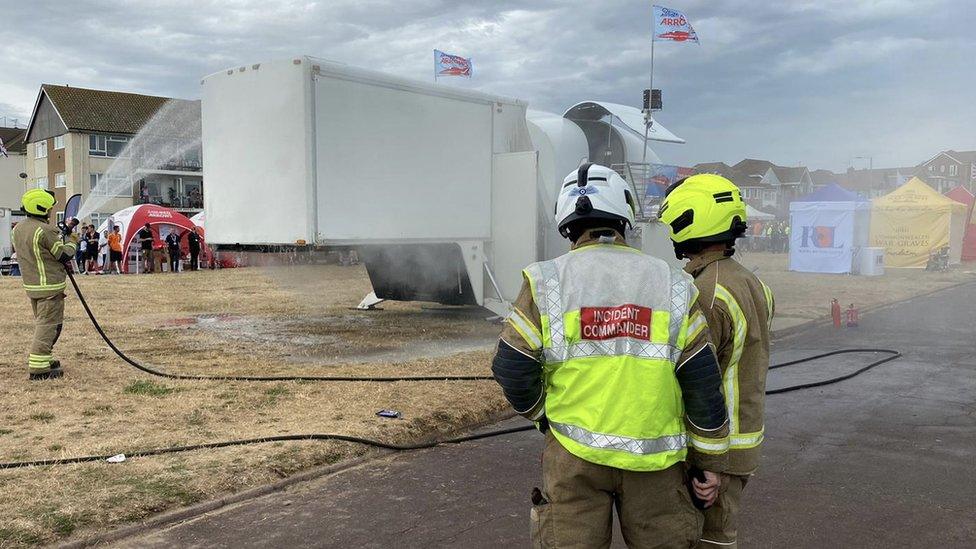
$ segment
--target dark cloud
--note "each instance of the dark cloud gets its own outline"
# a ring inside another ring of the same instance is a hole
[[[136,3],[77,0],[72,2],[36,1],[5,4],[0,34],[0,115],[28,117],[39,83],[50,82],[192,98],[199,96],[199,77],[228,67],[304,53],[426,80],[430,79],[433,47],[474,57],[475,79],[450,83],[525,99],[535,108],[559,112],[581,99],[600,99],[636,105],[649,73],[650,1],[515,1],[337,0],[315,2],[174,0]],[[664,89],[666,109],[658,118],[689,144],[659,147],[663,159],[683,163],[761,157],[784,163],[843,169],[853,156],[873,156],[875,165],[911,165],[944,148],[976,148],[971,126],[976,110],[969,98],[976,79],[970,69],[976,44],[971,32],[974,16],[966,0],[796,0],[788,2],[685,0],[671,5],[686,12],[701,36],[702,45],[659,43],[656,47],[655,85]]]

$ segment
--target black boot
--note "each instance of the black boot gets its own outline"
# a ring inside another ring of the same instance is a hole
[[[44,380],[61,378],[64,374],[59,361],[53,360],[50,365],[51,369],[50,371],[41,373],[29,373],[29,379],[31,381]]]

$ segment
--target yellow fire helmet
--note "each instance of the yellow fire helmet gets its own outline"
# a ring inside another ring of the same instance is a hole
[[[25,213],[36,216],[47,217],[52,209],[57,203],[54,193],[44,189],[32,189],[23,194],[21,201],[22,203],[22,208]]]
[[[743,235],[746,228],[746,207],[741,198],[740,191],[732,182],[721,176],[713,174],[699,174],[688,177],[669,188],[659,210],[659,219],[668,226],[671,239],[675,244],[679,259],[682,255],[678,244],[730,242]]]

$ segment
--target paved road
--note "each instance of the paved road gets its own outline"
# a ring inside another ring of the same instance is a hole
[[[740,539],[743,547],[976,547],[976,476],[971,472],[976,438],[976,283],[864,316],[858,330],[813,329],[774,344],[774,362],[841,347],[891,347],[905,352],[905,357],[842,384],[769,398],[763,468],[747,489]],[[528,491],[540,482],[541,435],[524,433],[449,447],[393,456],[119,543],[125,547],[525,547],[528,542]],[[850,356],[771,372],[770,388],[838,375],[870,360],[874,356]]]

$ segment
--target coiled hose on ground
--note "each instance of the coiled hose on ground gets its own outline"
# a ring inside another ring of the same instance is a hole
[[[323,433],[282,435],[122,452],[127,458],[152,456],[206,449],[212,449],[273,442],[292,441],[322,441],[329,440],[350,442],[395,451],[405,451],[432,448],[442,444],[454,444],[536,429],[533,424],[523,426],[496,430],[456,437],[411,444],[396,444],[348,435]],[[217,376],[174,374],[165,372],[143,364],[129,357],[113,343],[98,322],[69,269],[68,277],[85,311],[96,330],[112,351],[121,359],[133,367],[150,375],[179,380],[232,381],[318,381],[349,382],[446,381],[493,380],[492,376],[434,376],[386,377],[308,376]],[[848,374],[816,382],[795,385],[766,391],[767,396],[829,385],[850,379],[880,365],[902,357],[900,352],[888,349],[865,348],[861,349],[841,349],[769,366],[770,370],[796,365],[836,355],[855,353],[879,353],[888,355]],[[75,457],[18,462],[0,463],[0,469],[8,469],[69,464],[107,460],[112,455],[92,455]]]

